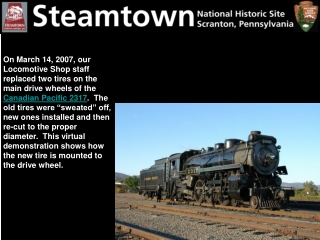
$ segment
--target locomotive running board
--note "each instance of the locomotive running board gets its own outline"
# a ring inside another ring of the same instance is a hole
[[[232,164],[228,165],[224,165],[212,167],[205,168],[197,167],[192,168],[188,169],[187,168],[187,173],[192,175],[194,174],[198,174],[203,172],[214,171],[224,170],[235,169],[239,169],[240,167],[241,172],[244,172],[244,169],[242,164]]]

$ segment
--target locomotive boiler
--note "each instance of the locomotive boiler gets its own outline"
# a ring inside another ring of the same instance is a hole
[[[280,160],[280,145],[276,145],[277,141],[275,137],[266,135],[262,135],[260,131],[252,131],[249,135],[248,140],[244,141],[240,139],[226,139],[224,143],[216,143],[214,148],[210,147],[206,150],[190,150],[180,154],[175,154],[162,160],[163,178],[161,183],[165,189],[163,193],[165,198],[175,198],[179,200],[206,202],[214,204],[239,206],[247,201],[252,208],[264,208],[277,209],[286,207],[290,196],[294,196],[294,190],[282,188],[280,175],[288,175],[286,166],[279,166]]]

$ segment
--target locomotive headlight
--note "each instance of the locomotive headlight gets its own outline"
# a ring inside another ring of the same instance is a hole
[[[281,186],[282,182],[282,179],[280,177],[276,177],[275,179],[275,183],[277,186]]]
[[[263,162],[263,165],[266,166],[271,166],[269,165],[274,164],[274,160],[276,156],[272,152],[268,152],[265,156],[265,158]]]
[[[269,154],[266,154],[266,159],[271,160],[273,160],[275,158],[275,154],[271,153],[267,153]]]

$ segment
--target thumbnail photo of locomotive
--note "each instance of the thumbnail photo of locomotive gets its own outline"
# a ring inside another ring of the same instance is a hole
[[[280,160],[280,145],[276,145],[277,141],[273,136],[262,135],[260,131],[252,131],[248,137],[248,141],[244,141],[239,139],[226,139],[224,143],[216,143],[214,147],[203,148],[200,150],[189,150],[182,153],[176,153],[164,158],[155,161],[155,164],[148,168],[140,171],[140,185],[139,194],[145,196],[145,198],[154,198],[157,185],[162,186],[162,199],[175,199],[178,201],[193,201],[224,205],[240,206],[245,203],[249,204],[254,209],[260,208],[279,209],[287,207],[290,196],[294,196],[294,190],[281,187],[282,181],[279,175],[288,175],[286,166],[279,166]]]

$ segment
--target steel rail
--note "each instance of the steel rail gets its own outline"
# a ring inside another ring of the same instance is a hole
[[[120,231],[125,233],[129,233],[130,235],[138,237],[143,238],[146,240],[171,240],[170,238],[166,238],[158,235],[135,228],[127,226],[127,225],[115,223],[115,228]]]
[[[280,233],[280,234],[300,237],[304,237],[315,239],[320,239],[320,232],[314,232],[298,229],[299,228],[304,228],[316,230],[320,230],[320,224],[310,224],[286,220],[272,219],[265,218],[261,217],[255,217],[243,216],[226,213],[213,213],[201,212],[194,210],[180,209],[169,207],[159,206],[148,204],[150,206],[146,206],[146,204],[142,204],[130,203],[130,204],[133,209],[136,208],[140,210],[145,210],[187,217],[199,220],[202,220],[216,223],[220,223],[258,230]],[[262,225],[261,222],[266,223],[273,224],[277,225],[277,226]],[[119,203],[123,205],[123,201],[115,201]],[[278,225],[282,225],[286,227],[279,227]],[[245,222],[242,220],[251,221],[249,222]]]

